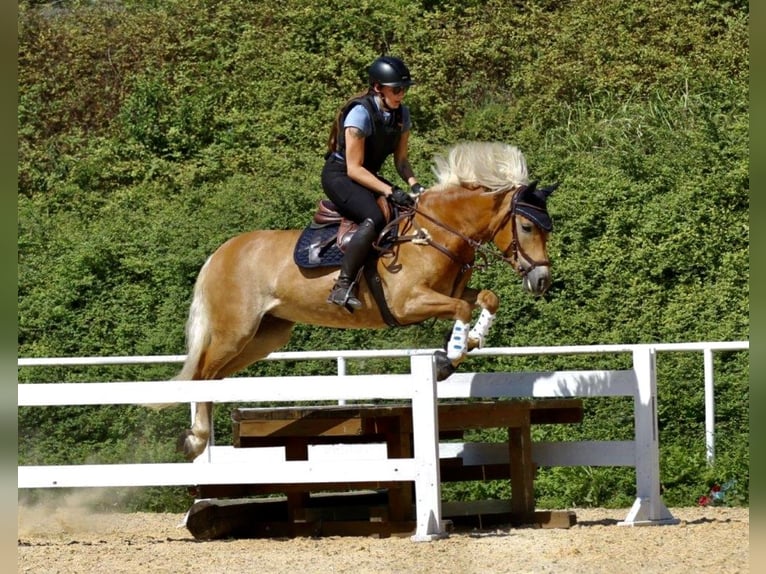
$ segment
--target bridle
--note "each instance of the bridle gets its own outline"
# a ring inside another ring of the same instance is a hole
[[[477,241],[419,209],[417,207],[401,208],[401,214],[388,223],[381,232],[374,246],[383,255],[392,254],[393,250],[379,245],[380,240],[393,228],[397,227],[403,221],[416,228],[416,233],[409,235],[399,235],[394,239],[395,243],[412,242],[418,244],[426,244],[436,249],[461,266],[461,271],[465,272],[472,269],[484,269],[491,264],[488,259],[501,260],[511,265],[521,277],[526,277],[535,267],[550,266],[549,259],[535,260],[525,251],[518,240],[517,219],[519,207],[541,211],[537,206],[518,201],[521,188],[514,190],[509,208],[489,239],[491,243],[500,231],[510,220],[512,228],[512,239],[508,247],[499,254],[490,248],[487,242]],[[466,243],[474,250],[475,254],[471,261],[462,261],[459,256],[445,246],[433,241],[428,231],[419,226],[414,218],[416,213],[441,228],[458,237]],[[483,263],[475,264],[476,254],[481,256]],[[529,265],[525,270],[522,264],[522,259]]]
[[[492,241],[499,231],[507,222],[509,218],[511,219],[512,239],[510,244],[506,249],[502,251],[502,259],[513,266],[514,259],[517,264],[516,270],[523,278],[537,267],[544,266],[550,266],[550,259],[535,260],[525,251],[518,240],[517,217],[519,207],[542,212],[540,208],[528,203],[519,201],[520,189],[514,191],[511,201],[511,205],[500,224],[492,235]],[[521,264],[522,257],[528,263],[528,267],[524,269]],[[514,257],[509,257],[508,253],[512,250]]]

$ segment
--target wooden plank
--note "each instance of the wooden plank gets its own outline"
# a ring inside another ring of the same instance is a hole
[[[577,524],[576,515],[573,511],[548,510],[544,511],[534,511],[533,513],[525,515],[519,515],[511,514],[509,517],[509,523],[513,526],[535,526],[548,529],[561,528],[568,528]]]
[[[320,405],[321,406],[266,409],[243,408],[232,411],[235,433],[239,436],[325,436],[356,435],[373,430],[384,432],[395,420],[405,430],[411,430],[411,410],[410,406],[360,405],[339,407]],[[530,421],[534,424],[574,423],[582,421],[582,399],[542,399],[538,400],[518,400],[447,403],[439,404],[439,431],[446,431],[517,426],[527,419],[525,412],[531,411]]]
[[[269,484],[207,485],[199,485],[189,489],[190,494],[196,498],[202,499],[213,498],[240,498],[273,494],[285,494],[297,492],[306,492],[313,493],[370,490],[389,490],[413,484],[410,482],[374,481],[349,483],[338,482],[330,483],[306,483],[302,484],[280,483]]]
[[[455,527],[487,528],[492,526],[507,525],[525,527],[552,528],[568,528],[576,524],[576,514],[571,511],[544,510],[525,514],[513,513],[512,508],[512,502],[508,500],[484,500],[480,501],[466,501],[444,502],[442,506],[443,517],[449,519]]]
[[[386,435],[387,455],[389,459],[412,457],[413,452],[412,439],[412,428],[408,419],[405,424],[404,420],[408,417],[387,417],[387,430]],[[397,522],[414,519],[413,507],[414,493],[414,483],[405,482],[388,489],[388,506],[389,520]],[[381,430],[375,425],[376,430]]]
[[[517,426],[528,420],[529,405],[524,401],[507,401],[492,403],[467,403],[439,404],[439,430],[463,430],[500,427]]]
[[[362,422],[360,418],[341,419],[329,418],[304,418],[290,421],[282,420],[274,420],[256,421],[250,420],[238,422],[237,428],[239,436],[254,436],[258,437],[267,436],[305,436],[309,437],[316,436],[345,436],[362,434]]]
[[[251,420],[293,420],[309,418],[329,418],[340,419],[359,418],[363,412],[368,416],[395,417],[406,415],[411,412],[409,405],[401,404],[394,405],[364,404],[355,405],[325,405],[253,408],[237,408],[232,411],[232,420],[236,422]]]
[[[536,511],[530,514],[502,513],[472,514],[456,517],[444,516],[452,522],[455,529],[467,528],[478,529],[484,529],[502,527],[554,529],[568,529],[577,523],[576,515],[573,511],[563,510],[545,511]]]
[[[534,487],[534,481],[535,467],[532,459],[531,436],[529,421],[527,418],[527,423],[516,427],[510,427],[508,431],[509,439],[508,438],[511,483],[512,511],[517,514],[531,514],[535,510]]]
[[[561,406],[553,408],[533,408],[530,412],[530,420],[531,424],[571,424],[583,422],[583,410],[582,401],[574,399],[568,399],[567,402],[580,403],[576,405]]]
[[[411,425],[399,422],[407,417],[398,417],[365,415],[347,418],[325,417],[316,418],[306,417],[293,420],[249,420],[234,422],[234,428],[239,436],[252,436],[256,437],[271,436],[303,436],[307,437],[322,436],[336,436],[386,433],[392,427],[404,427],[411,433]]]
[[[338,535],[369,536],[410,535],[415,529],[415,520],[391,520],[388,514],[386,494],[381,492],[357,492],[340,494],[311,496],[303,509],[303,517],[291,518],[288,501],[283,497],[266,499],[204,500],[196,502],[187,513],[186,527],[195,538],[202,539],[265,537],[321,536]]]
[[[276,499],[269,501],[250,501],[246,502],[236,501],[203,500],[194,503],[187,514],[185,524],[190,533],[197,539],[217,539],[231,536],[235,537],[246,536],[252,517],[252,512],[258,512],[264,521],[287,523],[287,504],[285,500]]]
[[[563,423],[582,422],[582,401],[577,399],[545,399],[537,400],[487,401],[468,403],[439,403],[439,425],[440,431],[509,427],[515,427],[530,421],[536,424]]]

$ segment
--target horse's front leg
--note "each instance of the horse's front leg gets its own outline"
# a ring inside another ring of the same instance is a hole
[[[476,297],[476,302],[482,309],[478,319],[468,334],[467,344],[468,351],[477,348],[482,348],[485,340],[494,321],[495,315],[499,307],[499,299],[495,293],[489,290],[481,290]]]
[[[425,288],[414,288],[410,293],[403,307],[393,310],[400,316],[407,316],[414,322],[419,322],[435,317],[455,320],[445,351],[436,351],[437,380],[443,380],[452,374],[465,357],[469,349],[478,346],[486,335],[499,305],[499,298],[492,291],[465,288],[458,299]],[[478,306],[482,307],[482,313],[474,329],[469,329],[473,310]]]
[[[469,320],[464,322],[460,317],[456,319],[451,335],[447,344],[447,357],[455,367],[463,360],[467,352],[474,348],[481,348],[492,324],[499,305],[499,298],[490,290],[477,290],[469,288],[465,290],[460,299],[470,304],[472,309],[479,305],[482,310],[477,321],[471,329]]]

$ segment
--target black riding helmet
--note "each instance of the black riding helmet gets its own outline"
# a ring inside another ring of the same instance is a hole
[[[409,70],[402,60],[396,57],[390,56],[383,56],[376,59],[370,66],[368,71],[370,87],[377,83],[383,85],[393,87],[400,86],[408,87],[415,83],[411,78]]]

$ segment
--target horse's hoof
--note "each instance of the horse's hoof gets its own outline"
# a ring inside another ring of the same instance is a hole
[[[186,459],[190,461],[194,460],[200,453],[196,447],[195,443],[198,440],[191,429],[186,429],[178,438],[176,444],[176,452],[183,454]]]
[[[436,364],[436,375],[437,381],[443,381],[455,372],[456,369],[448,357],[446,351],[438,350],[434,353]]]

